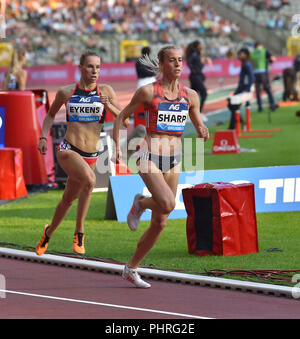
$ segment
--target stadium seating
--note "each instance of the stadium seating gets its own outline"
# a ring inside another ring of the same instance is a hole
[[[300,4],[299,0],[218,0],[230,7],[234,10],[242,13],[244,16],[258,24],[278,32],[277,33],[283,30],[286,31],[286,34],[289,34],[291,29],[291,23],[293,15],[299,13],[300,15]]]
[[[78,63],[80,55],[85,48],[93,49],[100,53],[104,62],[116,62],[120,60],[119,51],[120,41],[125,39],[148,40],[153,48],[154,53],[164,44],[169,43],[184,46],[189,42],[200,37],[207,45],[207,54],[212,57],[226,57],[228,50],[233,48],[239,41],[239,27],[234,23],[229,23],[208,6],[208,2],[197,0],[177,0],[173,1],[159,0],[154,2],[142,0],[108,0],[98,1],[92,0],[76,1],[46,0],[42,2],[33,0],[7,0],[7,38],[26,47],[28,54],[28,63],[34,65],[65,63],[71,62]]]

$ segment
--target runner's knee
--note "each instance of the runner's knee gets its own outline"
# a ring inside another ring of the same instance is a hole
[[[159,233],[164,229],[167,223],[167,219],[168,215],[160,215],[162,216],[157,216],[153,218],[152,218],[150,227],[154,230],[158,232]]]
[[[96,177],[94,173],[95,172],[90,172],[90,173],[86,175],[84,181],[82,183],[82,188],[87,191],[92,191],[95,186],[96,182]]]
[[[161,207],[161,212],[164,214],[169,214],[174,210],[175,206],[175,201],[174,197],[162,197],[162,198],[159,203],[160,209]]]

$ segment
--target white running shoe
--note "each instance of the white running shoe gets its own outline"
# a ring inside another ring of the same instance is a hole
[[[141,215],[142,215],[145,210],[144,210],[140,207],[139,200],[144,197],[144,196],[140,194],[136,194],[134,199],[132,207],[127,217],[127,222],[129,227],[132,231],[136,231],[138,228],[139,223]]]
[[[148,283],[142,280],[136,269],[129,268],[128,265],[125,265],[122,275],[122,278],[126,280],[127,280],[133,284],[138,288],[144,288],[146,289],[151,287],[152,286]]]

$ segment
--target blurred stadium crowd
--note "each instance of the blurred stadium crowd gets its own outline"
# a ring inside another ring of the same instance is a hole
[[[235,10],[243,14],[244,16],[262,26],[272,30],[277,31],[283,30],[288,31],[291,29],[291,19],[294,14],[300,13],[300,0],[218,0],[221,2],[228,5]]]
[[[27,52],[27,59],[29,64],[46,64],[76,62],[83,49],[87,47],[99,51],[104,61],[118,61],[118,50],[120,41],[126,39],[147,40],[153,45],[168,43],[183,45],[193,39],[201,37],[210,39],[207,54],[213,58],[226,56],[230,52],[232,45],[240,34],[239,27],[234,23],[230,23],[220,16],[203,1],[195,0],[177,0],[173,1],[163,0],[150,1],[144,0],[77,0],[73,1],[49,0],[7,0],[7,36],[26,48]]]
[[[184,47],[192,40],[201,38],[206,48],[206,54],[212,58],[232,57],[236,46],[250,39],[242,32],[237,24],[230,22],[223,18],[208,5],[210,1],[194,0],[152,0],[53,0],[7,0],[6,19],[7,26],[6,33],[9,40],[14,40],[17,45],[21,45],[27,50],[27,65],[36,65],[70,63],[77,63],[82,50],[88,48],[101,54],[103,62],[116,62],[120,60],[119,51],[120,42],[127,39],[136,40],[148,40],[155,52],[162,44],[171,43]],[[218,0],[228,5],[243,10],[251,8],[257,10],[259,5],[260,10],[270,12],[270,17],[276,23],[265,22],[271,27],[283,28],[287,25],[280,13],[285,4],[295,0],[267,0],[263,1],[255,0]]]

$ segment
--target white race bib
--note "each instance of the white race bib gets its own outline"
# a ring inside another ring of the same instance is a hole
[[[184,130],[188,114],[188,104],[184,103],[176,103],[160,102],[158,105],[158,111],[157,126],[156,130],[162,132],[183,132]]]

